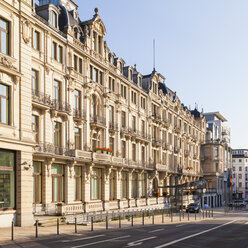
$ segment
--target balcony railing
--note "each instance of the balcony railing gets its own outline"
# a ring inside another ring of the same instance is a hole
[[[152,139],[152,143],[157,146],[162,146],[162,140],[159,138],[153,137]]]
[[[90,118],[90,123],[94,125],[106,126],[106,121],[105,117],[101,116],[94,116]]]
[[[118,129],[118,124],[114,122],[111,122],[110,120],[109,125],[109,129],[113,131],[117,131]]]
[[[43,153],[59,155],[72,156],[73,154],[69,151],[71,150],[64,147],[56,146],[54,144],[50,143],[41,143],[35,148],[36,152]]]
[[[150,135],[143,131],[137,131],[137,133],[138,137],[144,140],[150,140]]]
[[[73,117],[77,119],[84,120],[86,120],[86,112],[83,111],[78,109],[74,109],[73,113]]]
[[[161,115],[157,113],[152,113],[152,117],[156,120],[162,121],[161,120]]]
[[[53,101],[52,99],[52,103],[51,108],[56,110],[57,111],[64,112],[69,114],[71,111],[71,107],[69,103],[57,100],[58,99],[54,99]]]
[[[38,91],[32,90],[32,99],[33,101],[38,103],[41,104],[48,106],[51,106],[51,99],[50,95],[43,93]]]

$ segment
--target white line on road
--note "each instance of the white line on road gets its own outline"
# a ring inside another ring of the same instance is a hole
[[[180,225],[176,225],[176,227],[180,227],[185,225],[187,224],[178,224]]]
[[[218,226],[204,231],[190,235],[186,237],[181,238],[170,242],[168,243],[163,244],[155,247],[153,248],[161,248],[169,246],[176,243],[180,242],[184,240],[189,239],[196,236],[209,232],[213,230],[218,229],[222,227],[230,224],[238,220],[234,220],[229,222],[228,222],[224,224]]]
[[[106,235],[95,235],[97,236],[92,236],[88,237],[80,238],[68,240],[58,240],[55,242],[72,242],[84,240],[91,239],[104,236]]]
[[[130,235],[126,235],[126,236],[119,237],[110,239],[107,239],[103,240],[90,243],[76,246],[72,246],[71,248],[76,248],[88,246],[100,243],[103,243],[109,241],[121,239],[130,237]]]
[[[152,233],[162,231],[166,229],[157,229],[155,230],[150,231],[147,233]]]
[[[148,240],[153,239],[158,237],[154,236],[152,237],[150,237],[142,239],[128,243],[126,247],[129,247],[138,246],[144,243],[142,242]]]

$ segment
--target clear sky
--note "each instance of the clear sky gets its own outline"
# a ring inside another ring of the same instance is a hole
[[[90,19],[93,15],[95,6],[99,8],[99,15],[105,24],[107,31],[106,39],[109,47],[118,56],[123,58],[128,66],[137,64],[137,69],[143,74],[148,74],[153,70],[152,53],[153,38],[156,40],[156,70],[166,77],[166,85],[177,93],[182,102],[193,109],[196,102],[200,111],[203,107],[204,112],[220,111],[228,120],[227,125],[231,127],[231,142],[233,148],[248,148],[248,131],[247,127],[248,119],[247,109],[248,77],[248,0],[124,0],[74,0],[79,6],[80,20]]]

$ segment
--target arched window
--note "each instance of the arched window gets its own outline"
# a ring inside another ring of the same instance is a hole
[[[55,27],[56,29],[57,27],[57,14],[53,11],[51,11],[50,21],[51,25]]]

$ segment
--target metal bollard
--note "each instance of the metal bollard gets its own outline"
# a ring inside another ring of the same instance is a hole
[[[119,228],[121,228],[121,216],[119,214]]]
[[[131,226],[133,226],[133,214],[131,217]]]
[[[144,227],[144,216],[145,218],[144,213],[143,211],[142,218],[142,224]]]
[[[184,211],[182,212],[183,218],[184,220]]]
[[[203,220],[204,218],[204,208],[202,212],[203,216]]]
[[[195,221],[196,219],[196,210],[195,212]]]
[[[153,212],[152,219],[152,223],[154,226],[154,214]]]
[[[77,233],[77,217],[75,217],[75,233]]]
[[[171,208],[171,222],[173,222],[173,212]]]
[[[36,220],[35,224],[36,230],[35,237],[38,238],[38,222],[40,221]]]
[[[213,209],[212,211],[212,218],[213,216]]]
[[[93,217],[91,217],[91,231],[93,231]]]
[[[164,210],[162,213],[162,223],[164,223]]]
[[[181,223],[181,210],[179,210],[179,220]]]
[[[108,230],[108,216],[106,214],[106,230]]]
[[[209,210],[209,219],[211,216],[211,210]]]
[[[11,239],[13,242],[14,238],[14,222],[12,220],[11,231]]]
[[[57,235],[59,235],[59,218],[57,218]]]
[[[188,212],[188,222],[189,220],[189,210]]]

